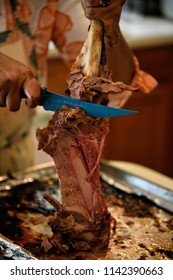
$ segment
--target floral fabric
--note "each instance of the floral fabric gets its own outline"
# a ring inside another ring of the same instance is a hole
[[[57,48],[61,57],[68,63],[71,64],[78,54],[87,35],[88,21],[84,16],[82,8],[79,0],[29,0],[0,0],[0,52],[5,54],[22,62],[32,70],[38,78],[42,85],[46,85],[46,62],[49,42],[52,40]],[[5,108],[0,108],[0,174],[4,174],[10,172],[23,169],[34,164],[34,152],[37,149],[33,145],[31,130],[32,120],[32,111],[22,104],[21,108],[17,113],[10,112]]]

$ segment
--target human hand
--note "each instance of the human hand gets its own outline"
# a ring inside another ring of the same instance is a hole
[[[26,103],[28,107],[32,108],[36,107],[39,103],[41,95],[40,85],[29,68],[28,68],[23,64],[1,53],[0,54],[0,107],[7,107],[11,111],[15,111],[19,110],[21,101],[21,94],[23,91],[26,96]]]
[[[85,15],[89,20],[94,19],[101,20],[103,23],[104,33],[111,43],[112,44],[117,42],[119,35],[119,23],[122,7],[126,0],[81,0],[82,6],[84,10]]]

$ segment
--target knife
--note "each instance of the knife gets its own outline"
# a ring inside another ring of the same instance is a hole
[[[128,193],[133,193],[139,196],[144,196],[158,206],[172,213],[173,213],[173,191],[161,185],[152,182],[148,180],[129,172],[125,171],[124,170],[111,165],[106,162],[106,160],[102,160],[100,163],[100,174],[103,179],[104,180],[108,183],[121,190]]]
[[[39,105],[43,106],[44,110],[56,111],[64,105],[65,105],[72,108],[76,108],[78,107],[85,111],[88,114],[94,117],[101,117],[99,118],[107,117],[107,118],[111,117],[122,116],[137,113],[137,111],[123,109],[110,107],[108,106],[97,104],[92,103],[76,99],[52,92],[43,87],[41,89],[41,101]]]

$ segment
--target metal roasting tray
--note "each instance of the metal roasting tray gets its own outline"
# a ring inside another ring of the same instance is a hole
[[[109,161],[102,160],[100,164],[100,170],[102,178],[108,183],[112,184],[122,190],[123,190],[128,193],[133,193],[138,195],[139,196],[143,195],[155,204],[172,213],[173,215],[173,189],[167,188],[164,186],[146,179],[133,173],[125,171],[123,169],[113,166],[109,163]]]
[[[109,247],[100,251],[88,252],[70,252],[67,254],[58,254],[53,250],[47,253],[43,252],[40,245],[45,233],[50,235],[50,229],[47,224],[49,216],[53,214],[54,210],[48,202],[43,199],[44,192],[48,192],[60,200],[60,192],[58,178],[53,162],[43,164],[27,169],[23,172],[14,173],[7,176],[0,177],[0,259],[4,260],[13,259],[11,260],[50,259],[116,259],[114,260],[135,259],[157,259],[168,260],[173,259],[173,217],[172,213],[159,207],[143,196],[121,190],[117,187],[116,180],[110,180],[109,175],[101,177],[101,182],[102,190],[110,212],[116,220],[116,231],[111,234]]]

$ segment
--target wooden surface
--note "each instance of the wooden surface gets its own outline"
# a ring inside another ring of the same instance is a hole
[[[141,68],[154,76],[159,81],[159,86],[153,92],[148,95],[140,93],[134,94],[125,106],[125,108],[137,110],[138,114],[111,119],[110,124],[110,131],[107,137],[103,154],[104,159],[126,161],[137,163],[155,170],[173,178],[173,45],[167,46],[152,48],[141,49],[134,51],[140,62]],[[49,89],[63,93],[66,86],[66,78],[69,70],[67,68],[60,59],[50,59],[48,65],[48,87]]]

